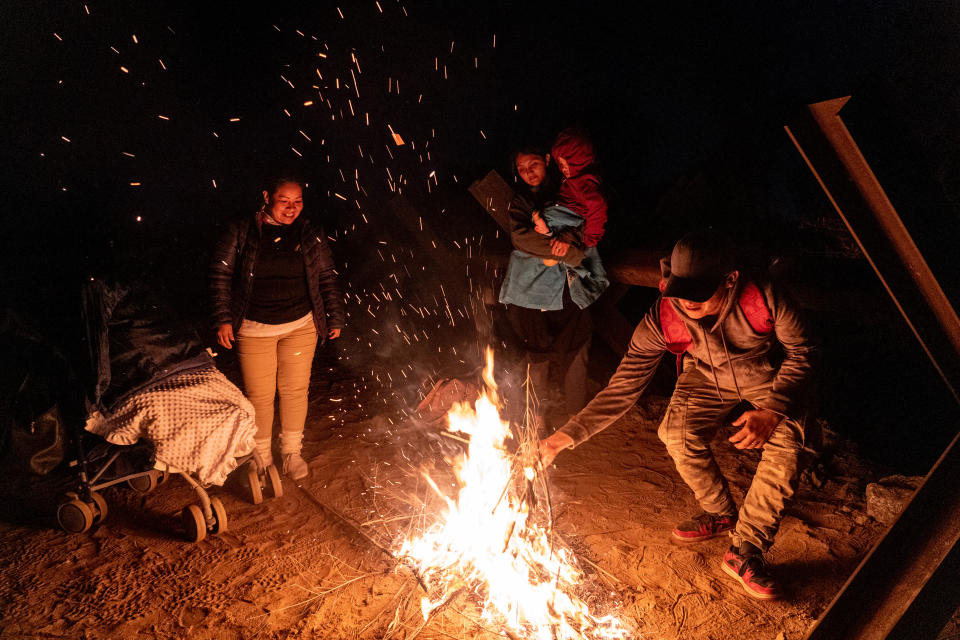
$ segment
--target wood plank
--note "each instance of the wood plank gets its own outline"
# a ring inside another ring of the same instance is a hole
[[[638,249],[633,249],[618,254],[607,260],[603,255],[604,266],[611,281],[636,286],[657,288],[660,280],[660,259],[664,252]]]
[[[514,190],[499,174],[496,170],[491,170],[485,177],[472,183],[468,190],[478,202],[508,234],[510,229],[509,220],[509,205],[515,194]]]

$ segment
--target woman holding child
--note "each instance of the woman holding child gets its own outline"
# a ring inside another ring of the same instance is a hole
[[[532,385],[542,399],[547,397],[549,368],[551,361],[564,372],[563,390],[565,414],[575,414],[586,404],[586,367],[592,324],[586,307],[596,299],[608,284],[595,247],[601,236],[606,218],[606,203],[599,189],[599,180],[592,171],[596,159],[592,145],[583,133],[568,128],[559,134],[552,150],[554,156],[534,147],[524,147],[515,152],[513,162],[519,180],[517,192],[510,205],[511,238],[514,248],[499,300],[508,305],[508,316],[525,349]],[[559,175],[553,164],[554,159],[559,167]],[[542,408],[537,415],[542,420]]]

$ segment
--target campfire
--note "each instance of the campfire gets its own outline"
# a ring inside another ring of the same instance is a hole
[[[450,498],[427,473],[423,475],[428,483],[446,504],[445,513],[421,535],[405,537],[397,555],[417,572],[428,593],[420,602],[425,621],[462,595],[477,601],[482,621],[508,636],[548,640],[574,638],[604,639],[629,637],[632,633],[614,615],[596,616],[578,596],[585,579],[572,552],[552,533],[549,498],[537,450],[537,433],[528,419],[513,434],[510,423],[501,419],[493,369],[492,351],[488,349],[483,378],[486,386],[474,406],[458,402],[448,414],[448,431],[466,443],[466,453],[451,462],[456,479],[456,495]]]

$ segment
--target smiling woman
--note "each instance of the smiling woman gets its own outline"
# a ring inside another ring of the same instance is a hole
[[[300,454],[307,409],[308,390],[313,358],[318,339],[337,339],[344,324],[343,299],[325,232],[302,216],[303,192],[301,184],[293,177],[274,180],[262,193],[262,205],[254,216],[246,216],[231,223],[214,248],[210,269],[210,286],[215,325],[219,343],[229,350],[236,341],[246,394],[255,407],[257,428],[257,447],[264,462],[270,464],[275,395],[279,392],[281,427],[280,439],[284,473],[294,479],[306,478],[310,469]]]
[[[276,186],[273,193],[264,189],[263,194],[266,214],[276,223],[284,225],[291,225],[299,216],[303,207],[302,188],[295,181],[284,181]]]

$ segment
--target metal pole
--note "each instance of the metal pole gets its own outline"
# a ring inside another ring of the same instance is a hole
[[[784,128],[833,206],[847,227],[912,332],[959,405],[960,395],[957,390],[960,379],[960,320],[896,211],[839,115],[839,111],[850,100],[848,96],[808,106],[808,117]]]
[[[958,592],[952,571],[957,562],[960,537],[960,443],[959,434],[932,468],[906,508],[852,574],[840,592],[806,635],[805,640],[834,640],[850,638],[874,640],[934,637],[957,606]],[[810,105],[807,115],[785,129],[835,209],[839,214],[957,403],[960,377],[960,320],[838,114],[850,96]]]

